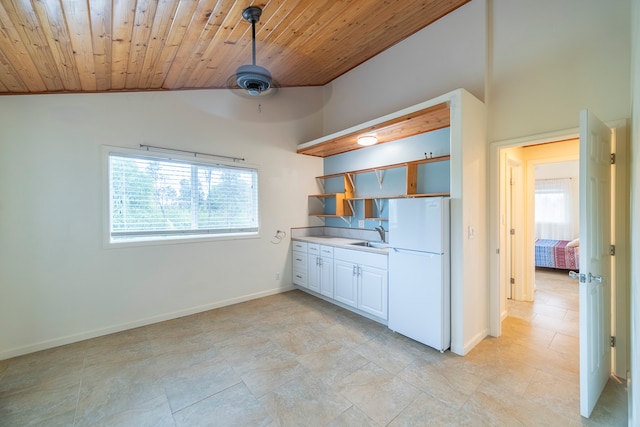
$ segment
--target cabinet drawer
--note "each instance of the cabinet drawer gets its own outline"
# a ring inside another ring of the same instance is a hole
[[[293,272],[292,282],[297,285],[305,287],[307,287],[307,272],[294,269]]]
[[[307,246],[308,246],[307,242],[295,241],[296,240],[292,241],[294,251],[298,251],[306,253],[307,251]]]
[[[388,256],[385,254],[379,254],[370,252],[339,248],[334,248],[334,258],[337,260],[343,260],[355,264],[372,266],[386,270],[388,262]]]
[[[312,243],[308,243],[307,246],[307,252],[310,254],[320,255],[320,245],[318,244]]]
[[[293,269],[305,272],[307,271],[307,254],[303,252],[295,251],[293,251],[292,261]]]
[[[323,257],[328,257],[333,258],[334,254],[334,247],[330,246],[321,245],[319,251],[320,249],[320,255]]]

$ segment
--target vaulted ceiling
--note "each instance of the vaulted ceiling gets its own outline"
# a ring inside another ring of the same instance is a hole
[[[242,10],[251,5],[263,7],[263,13],[256,27],[257,63],[269,70],[279,87],[318,86],[327,83],[470,1],[470,0],[268,0],[261,1],[214,0],[1,0],[0,5],[0,94],[55,93],[168,90],[231,87],[237,66],[251,63],[251,25],[242,18]]]

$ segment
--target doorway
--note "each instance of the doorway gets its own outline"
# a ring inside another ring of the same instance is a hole
[[[579,138],[577,130],[571,131],[564,131],[493,143],[490,150],[489,165],[490,200],[491,212],[489,217],[491,254],[495,253],[490,262],[491,310],[490,320],[491,336],[501,336],[501,324],[507,314],[506,294],[509,268],[507,263],[509,252],[507,242],[508,211],[505,206],[507,174],[507,153],[522,157],[521,150],[527,147],[545,146],[549,143],[563,142]],[[629,270],[628,255],[629,242],[628,238],[629,222],[628,195],[629,155],[628,124],[623,120],[608,125],[613,131],[613,150],[618,160],[613,167],[612,173],[615,183],[614,219],[615,229],[614,235],[616,255],[612,272],[613,290],[613,333],[617,336],[614,357],[614,373],[621,378],[625,378],[628,365],[629,316],[628,295]],[[521,249],[524,255],[525,263],[522,284],[527,292],[533,293],[535,280],[534,271],[534,226],[526,225],[523,233],[524,245]],[[523,207],[526,215],[533,215],[533,192],[524,196]],[[523,159],[525,181],[533,182],[532,172]],[[527,217],[524,224],[534,224]]]
[[[541,165],[579,160],[579,140],[575,138],[568,138],[555,141],[537,141],[533,144],[523,144],[499,149],[500,165],[500,200],[501,220],[499,225],[501,244],[505,249],[499,253],[500,263],[502,267],[500,300],[501,320],[507,317],[507,300],[534,301],[535,287],[535,188],[536,169]]]

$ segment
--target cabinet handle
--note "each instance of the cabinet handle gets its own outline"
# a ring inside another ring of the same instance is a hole
[[[353,275],[356,276],[357,274],[357,266],[355,265],[353,265]]]
[[[358,266],[358,276],[362,275],[361,274],[361,268],[362,267]]]
[[[296,258],[297,261],[302,261],[302,259],[300,258]]]
[[[323,265],[323,261],[322,258],[318,258],[318,265],[321,266]]]

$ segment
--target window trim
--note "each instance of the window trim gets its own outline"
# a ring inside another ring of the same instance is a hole
[[[260,238],[262,219],[262,208],[261,198],[262,189],[259,165],[243,162],[241,163],[208,159],[200,157],[169,153],[161,151],[103,145],[101,148],[102,178],[101,192],[102,190],[103,248],[149,246],[172,244],[251,239]],[[209,230],[187,230],[171,235],[164,235],[160,232],[145,232],[144,235],[158,235],[158,238],[152,239],[142,237],[119,241],[113,241],[111,237],[111,220],[110,179],[109,161],[111,153],[125,156],[155,158],[169,160],[183,161],[191,164],[216,165],[227,167],[253,169],[257,172],[258,192],[258,199],[257,203],[258,213],[258,224],[255,230],[240,232],[230,232],[214,233]]]

